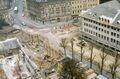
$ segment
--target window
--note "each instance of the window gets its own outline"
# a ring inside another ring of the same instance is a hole
[[[107,31],[107,34],[109,34],[109,31]]]
[[[116,28],[113,29],[116,31]]]
[[[103,23],[102,26],[104,26]]]
[[[83,24],[86,25],[86,23]]]
[[[106,28],[106,25],[103,26]]]
[[[100,32],[100,27],[99,30]]]
[[[88,29],[85,30],[88,32]]]
[[[91,26],[89,23],[89,28]]]
[[[106,30],[104,30],[104,33],[106,33]]]
[[[113,29],[113,27],[110,28]]]
[[[113,32],[111,32],[112,37],[113,36]]]
[[[104,36],[104,40],[106,40],[106,36]]]
[[[100,38],[100,33],[99,36]]]
[[[103,29],[100,30],[103,31]]]
[[[113,39],[111,37],[111,42],[113,42]]]
[[[88,26],[87,22],[86,25],[87,26]]]
[[[95,32],[92,33],[95,35]]]
[[[119,32],[119,29],[116,30]]]
[[[97,31],[97,26],[96,29]]]
[[[106,18],[105,21],[106,23]]]
[[[98,23],[99,25],[101,24],[99,23]]]
[[[103,35],[101,35],[102,40],[103,39]]]
[[[91,35],[93,33],[91,30]]]
[[[107,37],[107,41],[109,41],[109,37]]]
[[[117,46],[119,43],[119,41],[117,41]]]
[[[116,33],[114,33],[115,38],[116,37]]]
[[[86,31],[85,27],[84,30],[85,31]]]
[[[97,32],[96,35],[97,37]]]
[[[117,38],[119,38],[119,34],[117,34]]]
[[[114,40],[114,44],[116,42],[115,38]]]
[[[89,32],[90,34],[90,29]]]

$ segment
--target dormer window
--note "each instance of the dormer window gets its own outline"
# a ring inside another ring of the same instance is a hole
[[[105,18],[105,23],[107,21]]]
[[[119,21],[118,19],[117,24],[120,24],[120,20]]]
[[[105,22],[110,23],[112,20],[112,18],[107,16],[101,15],[99,18],[99,20],[101,20]]]
[[[116,23],[119,24],[119,22]]]
[[[100,16],[99,19],[100,20],[101,20]]]

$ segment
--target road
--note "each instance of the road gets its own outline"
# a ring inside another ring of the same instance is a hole
[[[24,13],[26,8],[23,6],[26,6],[25,2],[27,1],[23,0],[14,0],[12,4],[12,8],[10,12],[11,17],[14,23],[15,24],[16,24],[22,27],[22,28],[27,27],[33,27],[34,29],[34,27],[38,29],[49,28],[52,26],[54,27],[55,26],[63,25],[67,22],[60,22],[56,24],[54,24],[47,22],[44,24],[36,22],[32,20],[28,17],[24,16],[23,18],[22,14],[26,15],[24,14],[26,13]],[[18,7],[18,13],[14,13],[14,7]],[[22,22],[26,22],[24,23],[28,26],[24,26],[23,27]],[[70,20],[69,22],[71,22]]]

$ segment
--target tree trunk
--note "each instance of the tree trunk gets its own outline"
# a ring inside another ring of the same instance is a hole
[[[83,52],[83,47],[81,45],[81,63],[82,61],[82,56],[83,58],[82,52],[83,54],[82,50]]]
[[[92,68],[93,56],[93,47],[92,45],[91,50],[90,61],[90,68]]]
[[[112,79],[115,79],[115,74],[112,74]]]
[[[64,53],[66,57],[66,48],[64,46]]]
[[[72,59],[74,59],[74,53],[73,44],[73,40],[71,40],[71,44],[72,54]]]
[[[100,70],[100,74],[102,75],[103,68],[104,64],[104,59],[102,59],[102,62]]]

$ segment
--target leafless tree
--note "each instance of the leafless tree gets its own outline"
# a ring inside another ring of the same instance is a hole
[[[109,64],[110,70],[110,72],[112,76],[112,79],[116,79],[116,75],[118,66],[120,65],[118,61],[119,60],[118,55],[118,51],[115,55],[114,64],[113,62],[110,66]]]
[[[85,40],[81,40],[81,42],[79,43],[81,50],[81,54],[80,52],[81,56],[80,54],[81,58],[81,63],[83,59],[83,53],[84,55],[83,49],[86,45],[87,44],[83,41]]]
[[[74,59],[74,39],[72,37],[71,41],[71,45],[72,53],[72,59]]]
[[[95,54],[93,57],[93,45],[91,45],[90,51],[91,49],[90,58],[90,68],[92,68],[92,64],[95,57]]]
[[[100,69],[100,74],[104,73],[103,72],[104,64],[106,60],[107,54],[105,54],[105,47],[104,49],[103,47],[102,52],[100,55],[101,61],[98,65]]]
[[[66,51],[67,43],[68,43],[66,38],[65,38],[61,39],[61,41],[60,46],[63,47],[65,56],[66,56]]]

